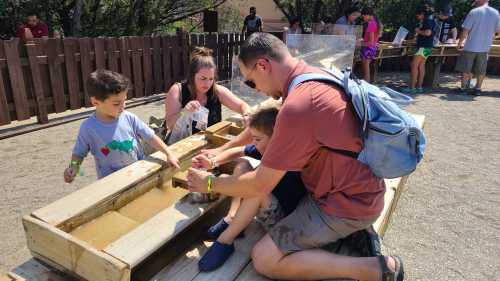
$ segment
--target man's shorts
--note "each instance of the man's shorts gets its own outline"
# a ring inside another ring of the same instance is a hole
[[[432,48],[426,48],[420,47],[422,48],[419,48],[415,54],[415,56],[420,56],[424,58],[425,59],[427,59],[432,53]]]
[[[285,212],[281,206],[278,200],[273,194],[268,195],[271,197],[270,204],[267,208],[261,208],[256,216],[256,220],[261,223],[265,230],[268,231],[275,225],[285,217]]]
[[[486,74],[488,58],[488,52],[474,52],[464,51],[462,55],[458,59],[456,65],[455,70],[464,73],[473,73],[475,76],[484,75]]]
[[[291,254],[291,253],[308,249],[319,248],[343,238],[357,231],[368,228],[376,221],[376,218],[367,220],[358,220],[346,219],[328,215],[324,213],[308,193],[299,203],[295,211],[280,221],[268,231],[272,239],[279,249],[285,254]]]

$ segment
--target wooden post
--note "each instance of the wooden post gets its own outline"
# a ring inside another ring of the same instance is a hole
[[[91,104],[86,82],[89,76],[92,71],[92,65],[90,53],[90,38],[80,38],[79,40],[81,69],[84,95],[85,106],[89,107]]]
[[[66,111],[66,97],[65,99],[63,80],[61,66],[59,60],[59,54],[62,53],[60,46],[62,40],[58,39],[49,39],[47,43],[47,61],[49,69],[50,79],[50,83],[54,100],[55,112],[59,113]]]
[[[106,69],[106,59],[104,51],[105,47],[105,39],[101,37],[100,37],[92,39],[94,43],[94,47],[95,61],[96,69]]]
[[[151,38],[152,42],[153,55],[154,83],[154,93],[156,94],[166,90],[162,87],[162,69],[161,48],[161,38],[157,36]]]
[[[78,40],[74,38],[63,38],[63,44],[65,60],[66,72],[66,76],[68,83],[68,88],[70,103],[70,109],[77,109],[81,107],[84,100],[81,95],[79,84],[79,76],[77,67],[78,67],[75,56],[78,51]]]
[[[31,42],[26,44],[26,48],[28,56],[31,72],[36,103],[37,105],[37,119],[39,124],[44,124],[49,123],[46,103],[43,91],[42,81],[40,75],[40,71],[37,59],[38,52],[37,47],[38,46]]]
[[[161,36],[162,47],[163,73],[163,77],[164,87],[165,91],[168,91],[171,84],[173,75],[172,69],[171,42],[171,37],[169,36],[163,36],[162,38]]]
[[[133,87],[134,91],[133,96],[134,98],[139,97],[144,97],[144,87],[142,75],[141,52],[141,43],[139,37],[130,37],[132,53],[132,61],[133,83]]]
[[[13,96],[17,120],[25,120],[31,118],[29,105],[26,91],[25,82],[21,65],[20,57],[19,52],[19,39],[15,39],[3,41],[7,64]]]
[[[117,72],[119,71],[118,65],[117,46],[116,42],[116,38],[106,38],[106,48],[107,52],[108,68],[109,70]]]
[[[142,46],[143,53],[142,51],[143,67],[143,74],[145,87],[144,88],[144,94],[145,96],[149,96],[153,94],[153,87],[154,89],[153,80],[153,72],[151,45],[151,38],[149,37],[140,37],[140,41]]]
[[[8,124],[11,122],[9,109],[8,106],[6,95],[5,85],[4,83],[2,74],[0,72],[0,125],[3,125]]]
[[[129,38],[127,37],[120,37],[119,45],[120,53],[120,65],[121,73],[131,80],[132,80],[130,61],[129,48],[130,50],[129,42]],[[133,91],[128,91],[128,93],[127,98],[131,98],[133,93],[131,92]]]

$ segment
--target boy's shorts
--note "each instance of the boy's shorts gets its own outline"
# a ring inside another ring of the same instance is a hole
[[[432,48],[426,48],[420,47],[422,48],[419,48],[415,54],[415,56],[420,56],[424,58],[425,59],[427,59],[432,53]]]
[[[376,221],[376,218],[365,220],[357,220],[341,218],[325,214],[308,193],[300,202],[294,212],[289,215],[274,225],[268,232],[276,245],[285,254],[290,254],[294,252],[315,248],[319,248],[343,238],[357,231],[368,228]]]
[[[486,74],[488,58],[488,53],[484,52],[474,52],[464,51],[462,55],[458,59],[456,65],[455,70],[464,73],[473,73],[475,76],[484,75]]]

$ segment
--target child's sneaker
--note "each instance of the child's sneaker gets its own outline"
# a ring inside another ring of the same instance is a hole
[[[408,88],[403,88],[402,91],[403,93],[408,94],[414,94],[416,93],[416,89],[414,88],[406,87]]]
[[[233,244],[228,245],[215,241],[212,245],[208,250],[198,262],[199,270],[203,272],[213,271],[223,265],[227,259],[231,256],[235,249]]]
[[[416,91],[416,93],[425,93],[425,92],[424,88],[417,88]]]
[[[219,237],[221,233],[225,231],[229,225],[224,219],[223,217],[221,220],[214,225],[210,227],[207,231],[206,235],[208,240],[215,240]],[[243,238],[244,236],[244,231],[243,231],[236,237],[239,238]]]

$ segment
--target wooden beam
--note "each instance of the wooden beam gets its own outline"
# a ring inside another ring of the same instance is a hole
[[[97,181],[92,184],[69,195],[47,206],[33,212],[32,215],[52,225],[57,226],[73,218],[81,215],[107,202],[118,194],[127,190],[140,183],[162,169],[162,165],[164,165],[165,157],[162,152],[157,152],[147,159],[136,162],[112,174]],[[206,146],[207,142],[202,135],[194,135],[170,146],[172,153],[182,161]],[[175,170],[171,168],[164,168],[163,172],[172,175]]]
[[[108,255],[94,249],[87,244],[75,238],[69,234],[49,224],[30,216],[24,216],[23,223],[26,233],[28,248],[35,254],[43,257],[52,262],[57,264],[70,271],[87,280],[130,281],[130,268],[124,263]]]
[[[102,251],[124,262],[133,268],[187,227],[194,222],[206,212],[222,203],[226,198],[222,197],[214,202],[206,204],[191,204],[186,200],[182,200],[170,207],[162,211],[150,219],[108,246]]]

